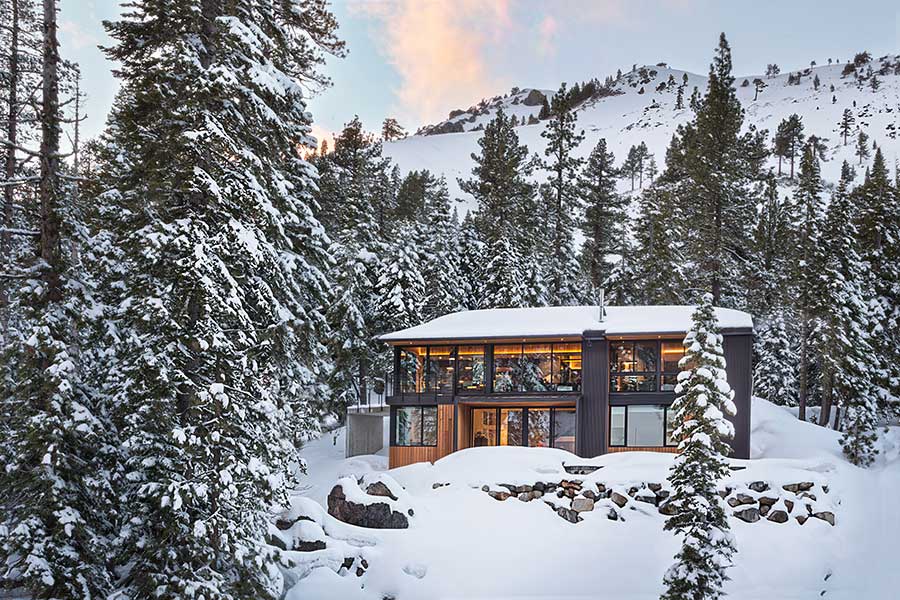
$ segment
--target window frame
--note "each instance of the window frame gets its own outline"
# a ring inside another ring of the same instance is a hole
[[[438,405],[412,405],[396,406],[392,407],[391,416],[392,429],[391,432],[391,446],[398,447],[436,447],[438,440],[440,427],[438,422],[439,416]],[[420,437],[419,435],[419,443],[413,443],[403,444],[399,443],[398,435],[399,413],[400,410],[407,410],[418,411]],[[425,413],[426,409],[433,409],[435,414],[434,419],[434,444],[425,444]]]
[[[621,404],[609,406],[608,414],[607,435],[607,444],[608,448],[678,448],[678,443],[667,444],[668,434],[668,421],[671,408],[671,404],[637,403],[632,404]],[[633,406],[654,406],[663,409],[662,430],[662,445],[656,446],[630,446],[628,442],[628,433],[629,409]],[[624,423],[623,444],[612,444],[612,410],[618,408],[624,409],[625,415]]]
[[[561,391],[557,389],[559,384],[554,382],[557,374],[557,367],[554,359],[557,355],[556,346],[576,344],[581,347],[582,341],[543,341],[536,338],[522,342],[491,344],[486,354],[490,353],[490,378],[490,391],[485,393],[501,396],[516,396],[527,395],[531,396],[554,395],[577,395],[582,393],[583,381],[583,346],[579,352],[582,367],[579,371],[579,379],[577,385],[573,385],[574,389]],[[511,391],[495,391],[495,377],[497,365],[495,350],[497,346],[519,346],[518,360],[522,361],[526,355],[524,347],[531,345],[546,345],[550,347],[549,358],[550,369],[549,376],[548,390],[523,390],[521,384]],[[560,352],[564,356],[571,356],[574,352]]]

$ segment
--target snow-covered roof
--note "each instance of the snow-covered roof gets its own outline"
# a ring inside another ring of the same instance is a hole
[[[390,342],[400,341],[543,337],[579,337],[586,331],[605,331],[606,335],[685,333],[690,327],[695,305],[669,305],[665,306],[606,306],[604,319],[600,322],[598,306],[576,306],[492,309],[467,311],[448,314],[419,325],[379,336],[380,340]],[[715,312],[721,329],[753,328],[752,315],[734,309],[716,308]]]

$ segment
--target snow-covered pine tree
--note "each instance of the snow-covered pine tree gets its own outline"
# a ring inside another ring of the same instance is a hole
[[[420,226],[425,229],[418,237],[422,240],[420,270],[425,284],[423,306],[423,318],[427,320],[449,313],[466,309],[466,288],[460,272],[460,227],[450,210],[450,200],[445,178],[436,179],[427,189],[424,204],[425,222]]]
[[[563,83],[551,101],[551,118],[541,135],[547,140],[543,168],[548,174],[547,182],[540,187],[549,224],[549,233],[544,250],[546,258],[544,278],[547,284],[548,302],[552,305],[567,305],[578,304],[583,300],[584,286],[580,280],[582,276],[575,254],[573,236],[576,215],[580,212],[582,191],[577,180],[584,160],[573,153],[584,138],[584,133],[576,131],[577,120],[572,107],[572,96]]]
[[[730,473],[726,455],[731,451],[726,441],[734,436],[734,426],[724,415],[735,415],[733,392],[727,382],[722,337],[719,332],[711,294],[704,294],[693,315],[691,329],[684,338],[685,355],[681,360],[675,399],[670,410],[675,411],[676,428],[672,435],[679,441],[678,452],[668,477],[673,490],[668,502],[674,511],[665,524],[665,530],[684,536],[681,549],[675,556],[675,562],[665,573],[663,600],[714,600],[724,595],[723,587],[728,578],[726,572],[736,551],[722,499],[718,493],[717,484]]]
[[[793,210],[797,219],[791,263],[791,277],[793,285],[794,307],[797,313],[800,350],[798,378],[798,418],[805,421],[807,404],[815,385],[810,368],[814,358],[815,337],[817,326],[817,317],[821,308],[821,268],[823,264],[822,248],[820,242],[822,223],[822,184],[818,159],[813,149],[807,146],[801,159],[798,185],[793,198]]]
[[[26,135],[19,137],[20,151],[38,164],[35,200],[39,205],[35,221],[26,221],[28,229],[37,229],[37,236],[29,233],[16,246],[28,251],[29,258],[7,265],[3,275],[16,283],[8,307],[12,316],[2,355],[3,373],[0,382],[0,507],[0,565],[4,588],[23,588],[33,598],[78,598],[105,597],[112,589],[113,572],[108,568],[116,507],[112,491],[117,465],[118,445],[110,423],[105,397],[92,384],[90,373],[100,358],[91,343],[96,307],[91,298],[92,284],[80,259],[87,249],[79,248],[89,241],[61,153],[60,140],[62,133],[61,64],[57,35],[57,6],[55,0],[44,0],[42,14],[32,16],[43,32],[38,59],[13,43],[11,50],[26,60],[34,60],[40,74],[37,97],[28,97],[39,120],[39,150],[24,149],[36,140]],[[29,2],[16,3],[12,10],[32,8]],[[7,96],[8,108],[16,109],[18,101]],[[6,15],[20,20],[22,15]]]
[[[871,463],[876,452],[874,446],[879,381],[884,381],[886,376],[874,346],[879,327],[880,305],[874,298],[874,281],[868,263],[861,258],[857,250],[857,240],[855,206],[850,193],[850,166],[844,161],[841,180],[828,208],[821,238],[825,255],[822,276],[823,293],[819,342],[821,370],[822,408],[819,425],[829,425],[832,405],[840,406],[842,419],[845,424],[842,446],[848,460],[864,467]]]
[[[595,289],[600,289],[611,274],[612,266],[607,259],[609,255],[621,253],[621,242],[625,220],[625,199],[616,192],[617,170],[614,165],[615,158],[612,152],[608,151],[606,140],[601,138],[591,153],[580,176],[581,193],[585,206],[582,228],[585,240],[582,250],[582,263]]]
[[[381,331],[393,331],[413,326],[422,322],[426,290],[421,271],[422,258],[419,253],[417,241],[421,241],[421,236],[417,235],[415,225],[409,224],[398,228],[396,239],[389,243],[386,250],[384,262],[375,287],[376,309],[376,324]]]
[[[763,324],[756,335],[755,344],[756,362],[753,373],[753,389],[755,395],[775,404],[785,406],[797,406],[797,380],[796,375],[798,356],[794,349],[794,340],[789,333],[784,308],[776,308],[766,317],[761,320]]]
[[[684,272],[684,244],[680,226],[680,212],[676,205],[676,195],[672,192],[673,186],[659,183],[647,189],[640,196],[640,212],[635,225],[636,255],[641,257],[634,267],[634,278],[638,287],[636,301],[642,304],[681,304],[690,300],[686,276]]]
[[[524,282],[527,278],[524,274],[520,256],[506,237],[500,237],[487,246],[489,258],[483,274],[483,294],[480,308],[511,308],[528,306],[528,302],[526,297],[529,292],[525,289]]]
[[[484,293],[484,275],[486,271],[484,262],[487,258],[486,245],[481,238],[472,213],[468,212],[464,218],[460,228],[459,272],[461,283],[464,289],[464,307],[469,310],[475,310],[483,307]]]
[[[787,292],[790,286],[790,257],[793,246],[790,233],[794,218],[791,204],[779,198],[776,179],[771,172],[765,184],[764,199],[757,218],[752,240],[752,247],[751,251],[752,263],[749,270],[748,293],[748,304],[756,314],[767,315],[777,308],[787,305],[790,299]]]
[[[856,214],[859,242],[859,251],[868,264],[875,281],[875,295],[880,305],[881,323],[881,333],[873,342],[879,355],[889,369],[887,385],[890,395],[886,402],[892,411],[900,411],[900,192],[892,183],[880,147],[875,154],[871,171],[863,184],[853,194],[859,209]]]
[[[287,4],[264,0],[161,2],[136,0],[120,20],[106,25],[116,44],[106,52],[121,64],[122,93],[111,118],[107,142],[113,159],[104,175],[104,199],[118,208],[118,220],[107,224],[124,259],[119,325],[123,338],[114,390],[127,459],[127,485],[120,491],[123,519],[121,565],[129,565],[122,592],[131,597],[228,599],[277,597],[280,592],[274,553],[263,543],[272,504],[286,504],[298,439],[311,426],[308,399],[315,387],[324,338],[325,266],[328,237],[314,215],[315,169],[301,158],[297,149],[313,145],[302,82],[314,80],[324,52],[341,52],[342,45],[334,36],[336,24],[324,1],[312,0]]]

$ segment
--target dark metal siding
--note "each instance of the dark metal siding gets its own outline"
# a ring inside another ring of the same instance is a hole
[[[608,412],[608,344],[602,332],[585,332],[585,337],[582,343],[582,393],[577,402],[576,454],[583,457],[592,457],[606,452],[606,424]]]
[[[735,427],[735,437],[732,443],[734,457],[745,459],[749,458],[750,452],[750,429],[752,382],[752,334],[726,335],[724,337],[724,351],[726,362],[727,377],[729,384],[735,393],[734,400],[738,413],[731,419]]]

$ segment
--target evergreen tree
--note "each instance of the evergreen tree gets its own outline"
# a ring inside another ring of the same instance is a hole
[[[786,305],[789,301],[788,290],[790,283],[790,257],[792,252],[793,242],[791,234],[794,218],[791,203],[779,199],[776,179],[771,173],[766,182],[766,189],[763,202],[757,219],[752,241],[752,261],[749,284],[749,304],[756,314],[767,315],[777,307]]]
[[[528,291],[524,286],[525,278],[519,255],[514,249],[509,239],[505,237],[500,237],[487,245],[489,259],[483,273],[483,293],[481,308],[508,308],[523,307],[528,305],[526,298]]]
[[[426,221],[421,225],[422,231],[420,235],[422,254],[421,271],[425,286],[422,317],[426,320],[465,309],[467,304],[467,293],[461,273],[460,258],[460,234],[459,223],[453,219],[450,210],[450,200],[445,180],[441,177],[429,191],[425,200],[425,209]]]
[[[648,305],[665,304],[682,304],[690,299],[684,267],[683,242],[680,229],[677,224],[681,221],[672,186],[658,185],[647,189],[640,197],[640,212],[635,227],[636,247],[634,251],[640,258],[633,267],[634,277],[637,284],[637,302]]]
[[[406,137],[407,133],[395,118],[389,117],[384,119],[382,126],[382,139],[385,141],[392,141]]]
[[[488,255],[485,243],[480,236],[471,211],[464,218],[460,230],[459,273],[464,295],[464,308],[471,310],[482,308],[486,292],[483,288],[486,270],[483,266]]]
[[[417,325],[423,321],[423,310],[425,299],[425,284],[420,268],[422,257],[417,254],[417,244],[411,244],[410,240],[420,242],[421,238],[415,234],[414,226],[406,225],[399,228],[397,238],[388,247],[382,270],[375,287],[375,297],[377,298],[376,319],[379,329],[385,331],[393,331]]]
[[[864,160],[870,157],[870,152],[868,146],[869,136],[861,128],[858,133],[855,153],[859,160],[859,164],[862,165]]]
[[[722,341],[710,294],[705,293],[693,316],[693,324],[684,341],[686,352],[679,364],[683,370],[679,375],[671,410],[675,411],[676,427],[672,436],[679,441],[679,452],[669,473],[672,492],[668,502],[674,513],[666,520],[665,529],[684,536],[681,548],[664,577],[665,593],[660,597],[665,600],[702,599],[717,599],[724,595],[723,587],[728,578],[726,572],[736,551],[722,499],[717,490],[717,484],[731,473],[725,456],[731,451],[726,441],[734,435],[734,426],[724,415],[735,415],[734,394],[727,382]]]
[[[820,343],[821,350],[822,408],[819,424],[829,424],[832,404],[843,408],[843,419],[847,425],[841,442],[849,461],[864,466],[870,464],[874,456],[875,429],[879,380],[885,380],[873,341],[880,324],[879,303],[868,301],[874,294],[874,281],[869,266],[859,255],[853,201],[849,192],[849,166],[845,161],[840,183],[829,205],[822,235],[825,257],[822,276],[823,290]]]
[[[801,117],[797,114],[793,114],[782,121],[778,126],[775,137],[775,153],[779,158],[779,175],[781,175],[781,158],[787,158],[790,162],[790,178],[793,179],[795,171],[795,159],[802,151],[805,139],[804,130]]]
[[[758,331],[755,342],[756,362],[753,373],[753,387],[755,395],[775,404],[783,406],[797,406],[797,383],[796,372],[798,357],[794,349],[794,342],[788,330],[785,309],[773,309],[773,313],[763,320],[764,325]]]
[[[613,270],[607,256],[619,253],[625,219],[625,199],[616,192],[616,180],[618,172],[614,165],[615,158],[612,152],[608,152],[606,140],[601,138],[590,154],[580,179],[581,194],[585,204],[584,218],[582,229],[585,239],[582,251],[582,262],[594,288],[601,289]]]
[[[543,167],[548,173],[548,181],[541,186],[542,196],[545,200],[549,222],[548,246],[545,253],[550,257],[546,262],[546,279],[548,291],[548,301],[553,305],[579,304],[584,291],[579,288],[580,271],[574,250],[573,231],[576,214],[580,211],[581,193],[578,183],[578,177],[583,160],[573,154],[584,137],[584,132],[576,132],[576,118],[571,105],[571,95],[563,83],[551,102],[551,118],[542,135],[547,141]]]
[[[847,143],[848,137],[855,123],[855,119],[851,110],[848,108],[843,111],[841,122],[839,124],[839,131],[843,138],[843,143],[846,147]]]
[[[806,409],[811,387],[811,364],[813,357],[814,340],[821,303],[820,270],[823,260],[820,241],[821,231],[821,194],[823,185],[821,180],[818,160],[812,148],[807,147],[801,160],[798,186],[794,196],[794,210],[798,219],[794,242],[791,271],[794,289],[795,306],[798,314],[800,346],[799,381],[799,418],[806,421]]]
[[[313,143],[302,83],[316,78],[325,52],[341,53],[342,45],[334,36],[336,24],[325,3],[311,0],[289,8],[260,0],[174,4],[137,0],[120,20],[106,25],[116,44],[106,52],[121,65],[122,92],[110,121],[104,198],[118,208],[119,219],[107,224],[122,255],[122,311],[117,323],[123,339],[112,387],[126,455],[126,486],[120,491],[124,528],[120,561],[130,569],[122,592],[133,597],[216,599],[277,596],[276,554],[262,543],[273,504],[287,505],[297,444],[313,424],[309,401],[318,380],[326,325],[322,314],[328,283],[323,276],[328,238],[313,213],[314,173],[297,150]]]

